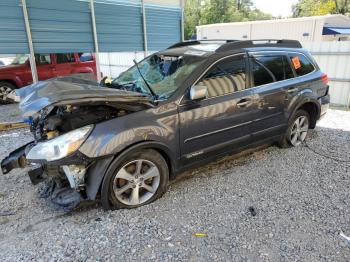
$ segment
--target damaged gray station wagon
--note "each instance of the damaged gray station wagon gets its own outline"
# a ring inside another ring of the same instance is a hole
[[[133,208],[150,203],[162,196],[166,190],[168,182],[180,172],[196,164],[202,164],[219,157],[261,144],[276,142],[283,147],[297,146],[303,143],[309,129],[314,128],[318,119],[325,114],[329,104],[328,83],[327,75],[323,74],[312,57],[296,40],[264,40],[242,41],[216,41],[192,41],[179,43],[144,59],[113,80],[104,79],[100,84],[72,78],[59,78],[31,85],[16,91],[21,101],[20,106],[34,136],[33,141],[11,153],[1,164],[2,172],[6,174],[15,168],[30,167],[29,176],[34,185],[46,180],[46,194],[56,203],[70,207],[74,206],[82,200],[93,200],[100,198],[104,209]]]

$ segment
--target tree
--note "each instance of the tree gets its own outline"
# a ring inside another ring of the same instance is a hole
[[[350,0],[299,0],[292,8],[293,13],[293,17],[314,16],[318,15],[335,14],[349,14],[350,10]]]
[[[336,8],[336,13],[343,14],[345,14],[350,15],[350,0],[334,0]]]
[[[200,25],[218,23],[235,22],[255,20],[271,19],[273,17],[269,14],[263,13],[263,12],[255,8],[251,0],[187,0],[185,6],[185,39],[188,39],[197,32],[195,26]]]

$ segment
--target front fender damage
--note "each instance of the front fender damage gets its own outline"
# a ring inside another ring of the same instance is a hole
[[[34,185],[44,181],[39,192],[42,198],[51,198],[55,203],[65,207],[73,207],[82,200],[95,200],[105,173],[113,157],[109,154],[95,156],[92,152],[85,153],[77,149],[61,159],[51,161],[36,159],[27,159],[26,156],[36,143],[44,143],[59,136],[88,125],[97,125],[103,122],[113,122],[112,120],[118,118],[154,107],[153,100],[147,95],[124,89],[101,87],[88,81],[68,78],[64,78],[51,81],[41,82],[16,91],[21,100],[20,107],[26,122],[28,122],[35,141],[29,143],[15,150],[1,162],[2,174],[8,174],[12,169],[30,167],[28,174],[31,181]],[[81,148],[85,144],[78,146]]]
[[[33,185],[36,185],[43,182],[39,187],[39,197],[51,200],[55,204],[69,210],[74,208],[83,200],[95,200],[105,173],[113,159],[113,156],[109,156],[101,159],[91,159],[84,165],[75,165],[73,159],[77,156],[73,156],[65,160],[63,160],[55,164],[49,163],[41,164],[28,162],[26,155],[35,143],[34,141],[33,141],[13,151],[5,158],[1,162],[1,168],[4,175],[17,168],[25,168],[29,166],[28,175]],[[78,161],[81,163],[84,161]]]

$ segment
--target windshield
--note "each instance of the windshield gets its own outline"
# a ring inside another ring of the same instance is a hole
[[[24,64],[27,60],[29,56],[28,54],[17,54],[15,59],[13,60],[11,64],[13,65],[17,65]]]
[[[158,99],[167,99],[184,81],[204,60],[204,58],[199,56],[170,56],[155,54],[145,59],[138,64],[141,73],[150,87],[156,95]],[[141,92],[147,94],[151,94],[145,82],[142,78],[136,66],[134,66],[124,72],[117,78],[112,83],[120,86],[132,84],[138,92]]]

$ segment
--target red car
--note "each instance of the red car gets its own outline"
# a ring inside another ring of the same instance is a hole
[[[91,73],[96,79],[96,70],[95,55],[91,53],[67,53],[63,54],[36,54],[35,57],[38,76],[39,80],[44,80],[60,76],[64,76],[83,73]],[[28,55],[17,55],[16,57],[10,65],[0,67],[0,102],[6,102],[7,95],[14,89],[29,85],[33,82]]]

